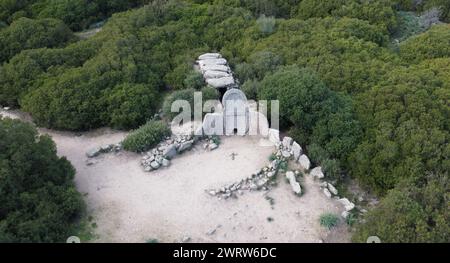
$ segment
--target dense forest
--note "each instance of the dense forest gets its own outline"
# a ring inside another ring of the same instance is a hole
[[[236,0],[72,1],[60,0],[22,1],[0,0],[0,105],[16,107],[30,113],[38,125],[55,129],[81,131],[106,126],[121,129],[133,129],[145,123],[161,108],[163,99],[172,100],[175,95],[188,96],[184,90],[202,89],[204,85],[192,71],[193,60],[202,52],[219,51],[228,59],[249,99],[280,99],[282,128],[304,146],[315,163],[323,166],[327,174],[344,185],[350,179],[355,179],[368,190],[381,198],[380,204],[366,215],[356,227],[354,241],[363,242],[368,233],[376,233],[384,242],[448,242],[450,238],[449,214],[450,126],[450,25],[450,2],[446,0],[329,0]],[[92,38],[80,40],[72,33],[110,16],[101,31]],[[117,13],[144,4],[143,7]]]

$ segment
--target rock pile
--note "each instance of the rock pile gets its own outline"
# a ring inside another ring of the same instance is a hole
[[[87,152],[86,151],[86,156],[89,158],[94,158],[102,154],[104,154],[114,152],[118,152],[122,150],[122,144],[120,143],[116,144],[109,144],[98,147],[91,149]]]
[[[232,88],[237,86],[236,82],[233,76],[230,68],[226,59],[222,58],[221,54],[217,53],[205,53],[207,54],[200,55],[197,61],[197,63],[204,78],[207,84],[217,89],[222,88]]]
[[[161,168],[170,166],[172,159],[178,155],[184,152],[191,150],[197,141],[201,138],[190,135],[172,135],[171,137],[167,137],[166,139],[151,150],[145,153],[142,159],[141,164],[146,172],[150,172]],[[218,148],[218,145],[213,137],[206,137],[206,143],[204,148],[208,150],[214,150]]]
[[[192,148],[195,142],[195,137],[191,135],[184,135],[180,136],[176,136],[168,137],[156,147],[144,154],[142,159],[141,164],[144,168],[144,171],[149,172],[158,169],[162,167],[166,167],[170,166],[170,160],[174,158],[176,155],[189,150]]]

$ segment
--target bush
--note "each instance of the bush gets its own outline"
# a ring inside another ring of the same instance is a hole
[[[327,178],[335,180],[341,180],[342,178],[342,176],[341,165],[339,161],[334,159],[324,159],[326,160],[322,160],[320,164],[323,169],[324,172],[327,176]]]
[[[248,100],[257,100],[258,94],[258,90],[260,83],[256,80],[251,79],[251,80],[246,81],[242,86],[241,89],[245,94]]]
[[[191,89],[200,90],[205,86],[205,82],[203,77],[201,73],[196,71],[191,71],[186,77],[184,80],[184,87],[188,89]]]
[[[154,147],[159,143],[167,136],[171,134],[171,132],[167,124],[162,121],[149,121],[144,125],[132,132],[124,139],[123,144],[124,149],[129,151],[138,152],[144,152],[149,150]]]
[[[448,223],[450,219],[449,200],[449,178],[447,174],[441,175],[435,175],[431,174],[422,179],[407,179],[401,182],[382,199],[377,207],[366,214],[364,223],[357,225],[355,233],[353,237],[353,241],[358,242],[365,242],[369,236],[378,236],[384,244],[392,242],[396,243],[425,242],[435,243],[439,242],[446,243],[450,240],[450,227]]]
[[[339,218],[337,215],[329,213],[326,213],[321,215],[319,220],[321,225],[321,226],[331,229],[337,226],[339,222]]]
[[[131,129],[137,127],[153,117],[152,114],[154,114],[159,103],[157,99],[159,97],[153,88],[147,88],[146,85],[138,84],[122,84],[115,87],[108,99],[109,109],[108,111],[111,119],[110,124],[113,127],[119,129]]]
[[[0,118],[0,162],[1,166],[0,173],[0,201],[1,205],[0,212],[0,242],[63,242],[77,230],[77,222],[84,209],[84,203],[81,195],[77,191],[73,182],[75,171],[70,162],[57,156],[56,146],[49,136],[39,135],[36,129],[30,125],[17,120],[5,119]]]
[[[46,47],[50,48],[61,47],[71,41],[75,40],[75,37],[69,28],[61,21],[54,19],[50,19],[34,20],[26,18],[21,18],[12,23],[11,25],[0,32],[0,64],[7,61],[23,50],[41,48]]]

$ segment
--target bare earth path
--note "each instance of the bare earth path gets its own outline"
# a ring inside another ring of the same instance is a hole
[[[90,212],[98,226],[96,230],[98,237],[94,242],[144,242],[148,239],[156,239],[162,242],[179,242],[185,237],[190,237],[192,242],[319,242],[324,241],[349,242],[349,234],[344,225],[332,231],[325,230],[318,223],[319,216],[325,212],[339,213],[343,208],[335,201],[325,197],[311,177],[305,176],[303,184],[306,193],[301,197],[295,196],[283,178],[278,178],[279,185],[269,192],[246,192],[237,199],[220,200],[205,193],[205,189],[216,188],[242,179],[267,164],[268,159],[274,148],[260,146],[257,139],[249,137],[224,137],[218,150],[207,152],[199,144],[191,151],[174,159],[170,167],[151,173],[144,173],[139,165],[140,155],[126,152],[104,155],[97,158],[97,163],[91,166],[86,165],[85,152],[93,147],[121,141],[127,133],[102,129],[76,136],[72,133],[51,131],[41,128],[39,132],[50,134],[56,143],[59,155],[68,157],[77,170],[75,181],[80,192],[87,193],[85,198]],[[17,117],[17,113],[1,112],[4,116]],[[273,206],[266,198],[266,194],[274,200]],[[233,153],[238,153],[234,161],[229,156]],[[274,220],[269,222],[269,217]]]

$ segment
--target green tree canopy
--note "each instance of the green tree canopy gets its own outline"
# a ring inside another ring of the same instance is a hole
[[[0,200],[1,204],[0,213],[0,242],[63,242],[73,234],[76,221],[85,206],[80,194],[76,191],[73,181],[75,170],[65,158],[59,158],[56,153],[56,146],[49,136],[38,135],[35,128],[30,125],[16,120],[6,119],[0,119],[0,146],[1,150],[0,155]]]

